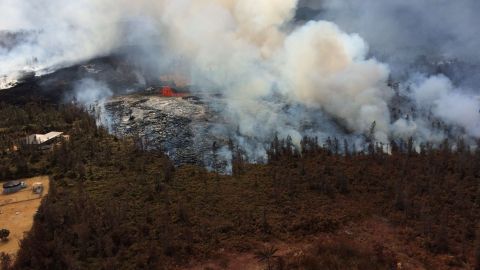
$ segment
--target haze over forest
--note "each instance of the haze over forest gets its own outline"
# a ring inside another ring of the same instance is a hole
[[[480,1],[474,0],[165,0],[0,0],[0,221],[0,270],[67,269],[281,270],[396,269],[480,269],[480,39]]]

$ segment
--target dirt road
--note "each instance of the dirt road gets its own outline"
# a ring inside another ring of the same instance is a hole
[[[5,195],[0,193],[0,228],[7,228],[10,232],[9,240],[5,242],[0,242],[0,252],[3,252],[14,255],[19,250],[19,242],[23,237],[24,233],[29,231],[32,227],[34,215],[40,205],[42,197],[48,195],[49,181],[49,176],[41,176],[22,180],[27,184],[27,188],[13,194]],[[44,191],[42,195],[34,194],[32,191],[33,184],[38,182],[42,183],[44,187]]]

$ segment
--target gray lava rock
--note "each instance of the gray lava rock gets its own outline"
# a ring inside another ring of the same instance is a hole
[[[213,118],[218,118],[208,107],[197,99],[181,98],[172,98],[157,96],[128,95],[115,97],[104,104],[105,109],[111,121],[111,132],[119,137],[130,136],[138,136],[148,142],[147,148],[154,149],[160,149],[167,153],[177,165],[186,164],[195,164],[209,166],[212,162],[212,145],[214,141],[225,141],[225,138],[220,138],[211,132],[215,127],[215,122],[209,120]]]

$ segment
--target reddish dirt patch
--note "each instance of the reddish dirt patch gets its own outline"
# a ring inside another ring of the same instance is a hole
[[[311,254],[317,244],[323,244],[327,245],[342,242],[369,253],[384,257],[393,261],[395,265],[395,269],[416,270],[421,269],[427,269],[425,264],[428,263],[428,268],[437,269],[456,269],[465,269],[460,267],[448,266],[449,262],[453,259],[449,256],[433,256],[420,246],[423,239],[409,239],[407,229],[402,227],[396,227],[383,218],[377,217],[371,217],[361,222],[344,226],[334,233],[322,233],[314,236],[308,237],[300,241],[293,240],[289,242],[282,241],[266,243],[259,243],[255,246],[259,251],[266,246],[273,246],[278,250],[274,255],[290,262],[301,261],[306,255]],[[183,270],[218,270],[223,269],[240,270],[249,269],[254,270],[259,269],[266,269],[265,263],[258,261],[254,252],[240,253],[229,251],[221,250],[215,255],[216,259],[212,259],[207,261],[194,261],[187,267],[177,268]]]
[[[215,260],[211,260],[201,263],[197,262],[197,265],[179,269],[186,270],[203,270],[207,269],[214,270],[220,269],[241,270],[247,269],[256,270],[263,270],[264,268],[263,264],[260,264],[253,254],[243,253],[222,253],[218,254],[221,258]]]

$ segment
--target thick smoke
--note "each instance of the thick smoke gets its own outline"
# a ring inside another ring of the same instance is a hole
[[[282,137],[291,136],[295,144],[305,135],[324,137],[341,134],[355,140],[368,133],[375,121],[375,139],[385,142],[395,136],[438,141],[452,134],[430,128],[433,117],[462,130],[467,135],[474,138],[480,136],[478,124],[478,101],[470,89],[457,87],[445,76],[430,74],[418,75],[418,71],[403,72],[422,55],[437,57],[457,57],[461,59],[477,59],[472,50],[478,46],[474,27],[465,27],[477,19],[472,14],[478,5],[472,1],[389,1],[383,4],[376,1],[310,1],[301,4],[321,9],[317,18],[303,23],[295,22],[295,16],[299,3],[295,0],[192,0],[161,1],[145,0],[135,2],[106,0],[82,0],[69,3],[53,0],[0,0],[0,20],[0,28],[9,32],[26,32],[28,37],[9,47],[0,47],[0,75],[8,75],[26,69],[45,71],[115,51],[130,54],[143,73],[157,73],[168,69],[185,74],[205,95],[220,94],[223,98],[216,106],[228,123],[223,130],[245,147],[250,155],[257,156],[264,154],[263,146],[276,134]],[[391,115],[392,107],[412,106],[418,109],[415,115],[403,113],[395,119]],[[394,90],[387,85],[391,77],[403,79],[401,89]],[[394,104],[395,95],[406,99],[405,104]],[[177,69],[174,64],[179,62],[188,68]],[[415,27],[416,32],[408,31],[409,27]]]
[[[477,14],[480,9],[480,2],[475,0],[461,0],[457,1],[441,0],[391,0],[387,1],[365,0],[361,1],[353,0],[311,0],[302,1],[302,5],[309,6],[319,11],[318,17],[333,21],[346,31],[358,33],[368,41],[377,53],[390,60],[405,62],[415,61],[416,57],[420,56],[457,58],[468,61],[480,61],[477,49],[480,45],[480,29],[475,26],[480,24],[480,19]]]
[[[367,132],[372,123],[376,120],[377,130],[376,137],[380,140],[386,140],[389,132],[389,113],[387,105],[393,91],[386,86],[388,68],[374,59],[367,59],[368,45],[357,35],[351,35],[344,32],[332,23],[321,21],[313,22],[297,27],[291,24],[297,5],[296,1],[205,1],[181,1],[169,2],[160,7],[162,21],[160,25],[172,51],[188,59],[192,67],[194,83],[205,85],[209,83],[215,88],[219,88],[228,101],[226,111],[238,126],[241,135],[262,140],[277,133],[283,136],[290,135],[297,143],[301,136],[301,128],[284,109],[285,101],[289,104],[300,104],[323,110],[353,133],[360,134]],[[279,93],[283,98],[278,102],[271,98]]]
[[[108,85],[103,82],[94,80],[95,79],[87,78],[74,83],[72,95],[66,97],[66,101],[72,101],[95,114],[98,125],[101,125],[111,130],[112,121],[110,116],[106,113],[105,106],[105,101],[113,96],[113,92]]]
[[[479,137],[478,128],[480,115],[479,111],[480,107],[477,88],[480,82],[479,68],[480,60],[477,49],[480,45],[480,28],[476,27],[480,22],[477,12],[480,8],[480,2],[473,0],[452,1],[444,0],[401,0],[381,1],[367,0],[363,1],[347,0],[340,1],[332,0],[303,0],[299,5],[317,14],[312,18],[332,21],[346,31],[357,33],[369,42],[371,49],[371,53],[389,65],[391,72],[391,77],[402,82],[399,94],[411,100],[416,111],[414,116],[412,112],[406,113],[399,119],[392,119],[392,135],[404,138],[414,136],[419,141],[440,141],[448,137],[466,135],[475,138]],[[438,120],[449,126],[447,131],[432,128],[432,123]],[[390,104],[391,108],[399,104]]]
[[[394,137],[406,139],[410,137],[416,138],[417,142],[427,142],[439,143],[447,138],[455,138],[459,136],[473,139],[480,137],[480,101],[479,97],[467,94],[461,89],[455,87],[452,83],[450,79],[443,75],[427,76],[418,74],[417,76],[413,76],[406,84],[407,86],[403,93],[407,97],[413,102],[412,107],[414,111],[395,121],[392,126],[392,132]],[[434,126],[441,123],[444,128]]]
[[[288,94],[294,96],[296,100],[304,104],[321,108],[336,118],[352,131],[367,132],[374,120],[377,125],[377,139],[384,141],[387,140],[389,127],[389,112],[387,103],[394,92],[385,85],[389,72],[388,67],[373,59],[367,59],[368,48],[364,41],[357,35],[349,35],[343,32],[334,24],[323,21],[310,22],[290,34],[285,41],[283,62],[280,66],[282,70],[281,77],[287,81],[283,86]]]
[[[2,40],[10,39],[11,46],[0,46],[0,76],[5,76],[3,81],[14,80],[23,72],[35,72],[39,74],[50,72],[60,67],[66,66],[98,56],[110,53],[119,43],[119,29],[116,25],[120,23],[122,17],[123,7],[119,6],[116,1],[104,0],[82,0],[69,2],[54,0],[0,0],[0,28]],[[8,35],[13,32],[17,35]]]
[[[450,125],[457,125],[463,128],[467,134],[476,138],[480,137],[480,113],[478,112],[480,108],[480,102],[479,98],[466,95],[454,87],[449,79],[442,75],[426,78],[419,78],[420,82],[412,84],[412,97],[417,103],[418,107],[431,112],[437,117]]]
[[[97,103],[103,103],[109,98],[113,96],[113,93],[109,87],[105,83],[96,81],[92,79],[84,79],[74,84],[73,100],[85,106],[89,106],[94,105]]]

